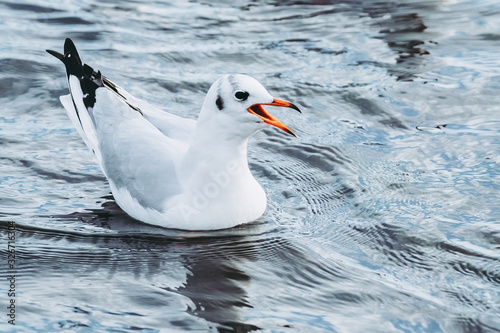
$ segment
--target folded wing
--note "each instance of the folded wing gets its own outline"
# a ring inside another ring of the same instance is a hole
[[[135,98],[88,65],[83,64],[74,44],[70,39],[66,39],[64,47],[64,55],[52,50],[47,51],[62,61],[66,68],[70,95],[61,96],[61,101],[76,129],[88,147],[95,155],[101,167],[111,184],[116,199],[118,204],[122,204],[116,193],[125,193],[141,206],[147,209],[161,210],[165,204],[165,200],[180,192],[176,169],[179,160],[187,148],[195,125],[195,121],[183,118],[155,109],[147,103]]]

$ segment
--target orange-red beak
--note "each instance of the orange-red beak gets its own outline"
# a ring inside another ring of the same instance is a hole
[[[296,136],[290,129],[281,122],[267,112],[263,107],[263,105],[277,106],[282,107],[286,107],[291,108],[299,112],[301,112],[299,108],[293,104],[289,102],[277,99],[273,99],[273,103],[263,103],[255,104],[248,108],[247,110],[251,113],[257,116],[262,119],[265,123],[269,124],[281,129],[286,132],[294,136]]]

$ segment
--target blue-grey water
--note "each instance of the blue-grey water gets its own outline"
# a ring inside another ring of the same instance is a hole
[[[0,332],[252,332],[500,332],[500,4],[497,0],[357,1],[328,0],[250,1],[127,1],[96,0],[14,1],[0,1]],[[58,101],[59,96],[67,93],[64,67],[44,49],[61,50],[65,37],[73,38],[84,60],[135,95],[176,114],[195,119],[209,85],[225,73],[245,73],[258,79],[274,96],[294,102],[304,111],[302,115],[282,109],[270,111],[299,135],[296,139],[271,127],[252,138],[249,149],[250,168],[266,190],[269,204],[265,217],[250,225],[214,232],[185,232],[152,227],[129,218],[114,202],[106,180]],[[9,297],[8,236],[15,221],[15,297]],[[15,326],[8,323],[8,301],[15,299]]]

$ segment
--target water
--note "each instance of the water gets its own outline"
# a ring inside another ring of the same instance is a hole
[[[336,1],[190,2],[46,1],[0,2],[0,226],[2,241],[0,253],[1,332],[160,332],[199,331],[244,332],[256,330],[267,332],[500,332],[500,156],[500,56],[500,4],[496,1]],[[106,181],[57,99],[67,92],[63,66],[43,50],[61,50],[64,38],[73,38],[85,61],[134,94],[179,115],[195,118],[209,85],[224,73],[246,73],[260,80],[274,96],[294,102],[304,111],[302,115],[284,110],[271,111],[299,135],[296,139],[271,128],[253,137],[249,150],[252,171],[267,191],[269,206],[265,216],[251,225],[215,232],[184,232],[153,227],[129,219],[113,201]],[[16,327],[8,324],[8,236],[9,220],[16,226]]]

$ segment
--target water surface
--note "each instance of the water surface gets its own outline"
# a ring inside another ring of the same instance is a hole
[[[155,1],[151,3],[89,0],[43,1],[0,2],[0,227],[2,238],[0,269],[1,308],[8,304],[7,241],[9,221],[16,222],[17,280],[15,331],[2,309],[1,332],[169,332],[173,331],[268,332],[500,332],[500,156],[500,56],[500,5],[495,1],[446,0],[438,1],[276,1],[254,2]],[[244,73],[257,78],[276,97],[292,101],[303,109],[303,114],[273,109],[273,113],[299,135],[296,139],[274,129],[265,130],[251,139],[249,158],[252,171],[267,191],[269,206],[266,215],[251,225],[215,232],[185,232],[154,227],[130,219],[115,205],[106,180],[59,103],[58,96],[67,93],[63,66],[44,49],[61,50],[65,37],[74,39],[84,60],[135,95],[176,114],[195,119],[210,84],[225,73]]]

